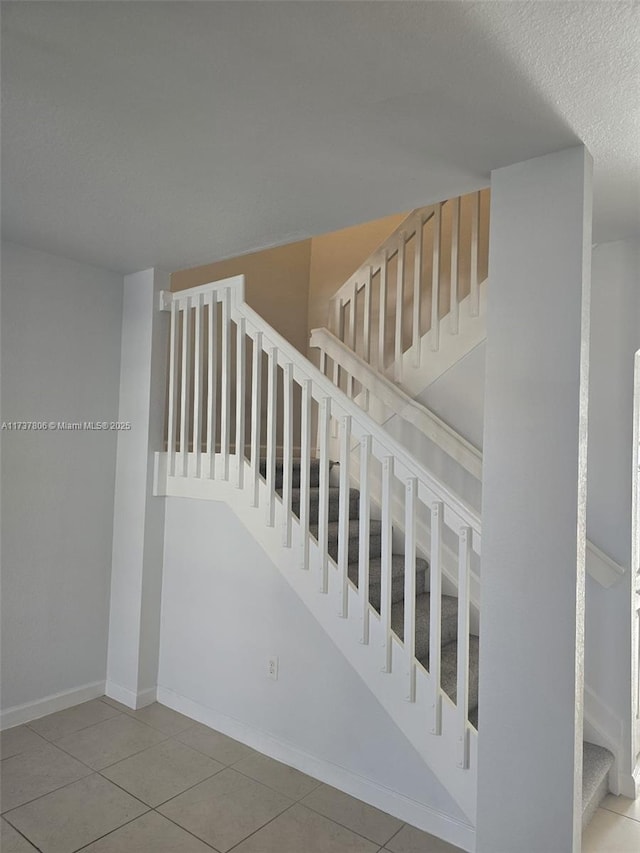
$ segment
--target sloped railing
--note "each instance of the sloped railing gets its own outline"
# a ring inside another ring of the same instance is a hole
[[[470,739],[478,736],[469,719],[470,578],[472,562],[481,556],[480,518],[260,317],[244,300],[244,280],[241,276],[175,293],[163,293],[162,308],[170,312],[166,480],[223,480],[249,492],[252,504],[264,510],[264,523],[271,528],[281,518],[283,548],[300,547],[300,571],[316,573],[319,595],[326,595],[330,585],[338,587],[339,618],[360,620],[359,642],[369,644],[371,621],[376,620],[376,636],[382,636],[381,648],[370,649],[388,674],[402,659],[404,694],[397,699],[424,700],[426,730],[441,736],[445,716],[448,736],[457,745],[451,766],[470,767]],[[455,704],[441,686],[442,554],[444,544],[457,550],[457,687]],[[416,532],[419,525],[430,527],[428,582],[430,595],[428,667],[423,667],[416,657]],[[401,533],[405,560],[403,641],[392,631],[392,504],[403,503],[404,529]],[[381,479],[381,593],[378,611],[371,606],[369,594],[369,534],[371,515],[370,483],[374,475]],[[359,543],[357,587],[348,576],[349,490],[354,478],[351,462],[354,451],[358,455]],[[339,460],[338,558],[334,563],[328,549],[330,466]],[[319,463],[318,539],[310,531],[310,467],[315,456]],[[293,457],[300,461],[299,509],[293,512]],[[339,424],[339,459],[330,459],[330,427],[332,419]],[[312,447],[313,421],[318,423],[319,446]],[[281,487],[276,487],[276,459],[283,470]]]
[[[404,355],[410,350],[413,367],[419,367],[428,354],[423,352],[425,335],[429,333],[427,350],[438,352],[442,333],[457,335],[460,325],[461,303],[472,318],[480,312],[480,283],[486,275],[488,248],[487,228],[488,224],[488,189],[414,210],[331,297],[329,308],[329,330],[340,340],[379,372],[389,375],[397,382],[402,382]],[[334,383],[340,385],[340,368],[334,364]],[[352,378],[346,377],[347,392],[351,390]],[[441,323],[445,316],[447,321],[446,327]],[[486,220],[481,222],[481,209]]]

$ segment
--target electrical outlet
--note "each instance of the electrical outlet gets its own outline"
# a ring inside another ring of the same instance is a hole
[[[273,656],[268,659],[268,677],[274,681],[278,679],[278,656]]]

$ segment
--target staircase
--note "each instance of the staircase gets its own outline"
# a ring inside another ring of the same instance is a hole
[[[482,537],[479,517],[250,308],[244,300],[244,279],[240,277],[173,294],[164,292],[160,307],[170,312],[166,450],[155,455],[155,494],[225,501],[230,506],[459,807],[468,821],[451,840],[469,846],[475,820],[477,733],[477,614],[472,595],[472,582],[476,584]],[[454,584],[444,556],[456,552]]]
[[[441,616],[441,686],[443,691],[455,704],[457,685],[457,660],[458,598],[442,593],[439,608]],[[429,668],[430,617],[431,611],[430,594],[427,590],[428,562],[417,556],[415,565],[415,657],[427,672]],[[368,600],[374,612],[380,616],[382,595],[382,527],[380,521],[370,520],[368,543]],[[404,553],[391,553],[391,628],[397,638],[404,641],[404,614],[405,560]],[[348,502],[348,560],[347,571],[349,580],[358,589],[360,536],[359,513],[361,498],[359,490],[350,488]],[[477,729],[478,687],[478,635],[469,633],[469,688],[468,709],[469,721]],[[338,561],[340,500],[340,487],[330,487],[328,497],[328,552],[334,561]],[[317,541],[320,498],[319,465],[314,459],[310,467],[310,533]],[[299,518],[300,496],[300,462],[294,461],[292,468],[292,511]],[[276,462],[276,492],[282,497],[283,474],[284,466],[281,460]],[[266,458],[261,463],[261,474],[266,475]]]
[[[450,227],[444,228],[446,204],[414,212],[378,253],[333,304],[333,335],[325,330],[319,370],[270,327],[244,300],[244,278],[238,277],[161,296],[161,309],[171,313],[165,449],[155,457],[154,494],[226,501],[467,818],[448,840],[472,850],[477,796],[478,690],[482,531],[480,515],[382,427],[388,411],[405,416],[471,476],[481,477],[482,456],[443,422],[413,403],[412,391],[434,373],[427,355],[440,352],[437,370],[443,370],[485,334],[479,194],[449,202]],[[586,821],[604,794],[613,757],[605,750],[585,743],[583,813]],[[461,274],[463,210],[470,210],[469,276]],[[446,307],[441,300],[442,253],[449,254]],[[423,289],[428,278],[432,323],[424,329]],[[413,268],[412,287],[407,287],[407,269]],[[388,287],[395,270],[396,293]],[[388,312],[391,295],[397,313]]]
[[[488,252],[488,244],[479,240],[479,215],[482,197],[479,193],[467,198],[472,207],[471,249],[468,253],[470,291],[460,299],[460,243],[459,222],[462,198],[414,212],[335,294],[329,314],[330,329],[313,329],[309,345],[319,351],[319,367],[379,424],[385,424],[393,418],[412,425],[441,451],[475,479],[482,480],[482,454],[414,398],[486,338],[486,279],[482,279],[480,269],[484,264],[479,254]],[[615,758],[608,749],[585,741],[583,751],[583,827],[587,825],[609,790],[608,777]],[[408,235],[413,234],[421,252],[425,241],[424,224],[434,223],[431,236],[432,274],[426,281],[422,261],[417,259],[413,269],[413,336],[408,348],[402,333],[407,283],[403,259]],[[456,596],[442,596],[442,661],[449,674],[441,676],[446,694],[455,702],[455,630],[449,631],[455,622]],[[587,540],[587,571],[605,588],[615,582],[624,571]],[[469,719],[477,729],[478,636],[469,635]],[[367,309],[359,316],[355,304],[360,287],[364,290],[366,303],[371,301],[372,271],[378,269],[380,277],[377,318]],[[389,334],[387,294],[388,262],[395,254],[397,258],[395,313]],[[442,271],[440,261],[443,252],[451,252],[448,306],[439,312]],[[428,640],[429,592],[417,595],[416,612],[423,613],[422,637]],[[444,241],[441,224],[445,204],[453,207],[453,228]],[[422,332],[421,303],[425,298],[432,303],[431,322],[426,334]],[[424,664],[424,647],[417,642],[415,653]],[[400,613],[394,622],[394,630],[402,637]],[[377,338],[377,351],[373,355],[367,341]],[[366,326],[358,330],[358,319]]]

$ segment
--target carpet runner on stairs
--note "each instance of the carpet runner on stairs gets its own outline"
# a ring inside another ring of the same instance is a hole
[[[455,702],[457,665],[457,598],[442,594],[441,605],[441,685],[445,693]],[[428,561],[416,558],[416,627],[415,644],[417,661],[428,671],[429,651],[430,594],[426,591]],[[369,525],[369,600],[373,608],[379,612],[381,587],[381,537],[382,523],[372,518]],[[402,641],[404,624],[404,555],[393,553],[392,558],[392,629]],[[352,487],[349,497],[348,577],[357,588],[358,580],[359,536],[359,510],[360,492]],[[469,720],[477,728],[478,680],[478,637],[471,634],[469,662]],[[329,528],[328,533],[328,553],[337,562],[338,540],[339,487],[330,487],[328,491]],[[312,460],[310,468],[310,533],[317,541],[320,491],[319,486],[319,460]],[[292,467],[292,510],[298,517],[300,505],[300,463],[294,460]],[[283,474],[282,460],[276,460],[275,486],[278,493],[282,496]],[[266,460],[261,460],[261,474],[266,476]]]
[[[608,790],[608,774],[613,762],[613,755],[602,747],[585,742],[583,746],[583,827],[587,825]],[[441,687],[455,703],[457,683],[457,597],[441,595]],[[428,672],[429,650],[430,595],[426,588],[428,561],[416,558],[416,631],[415,640],[416,658]],[[370,526],[369,600],[373,608],[379,612],[381,587],[381,522],[372,518]],[[392,629],[401,641],[404,633],[404,555],[393,553],[392,558]],[[349,526],[348,577],[357,588],[358,578],[359,532],[359,491],[351,487],[349,495]],[[478,729],[478,674],[479,640],[477,635],[471,634],[469,638],[469,721]],[[329,528],[328,539],[328,552],[337,561],[338,536],[339,487],[330,487],[328,491]],[[310,466],[310,532],[317,540],[319,503],[319,460],[312,460]],[[299,518],[300,500],[300,463],[294,459],[292,466],[292,510]],[[278,494],[282,495],[283,465],[281,460],[276,460],[275,485]],[[260,468],[262,476],[266,476],[266,460],[262,459]]]

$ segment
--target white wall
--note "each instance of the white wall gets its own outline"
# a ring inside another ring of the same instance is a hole
[[[486,344],[484,340],[424,390],[416,399],[428,408],[481,451],[483,445],[485,365]],[[385,425],[385,429],[407,448],[432,472],[478,513],[482,510],[482,483],[469,473],[416,428],[395,414]]]
[[[619,241],[596,246],[593,252],[592,278],[591,339],[587,521],[588,536],[593,542],[625,568],[629,569],[631,554],[631,516],[633,377],[634,353],[640,346],[640,244],[636,241]],[[629,726],[630,703],[629,699],[631,663],[630,612],[630,587],[628,574],[609,589],[604,589],[588,576],[586,590],[585,680],[617,717]],[[624,742],[625,753],[630,754],[630,743]]]
[[[302,604],[275,567],[225,504],[174,498],[166,498],[164,567],[159,686],[212,711],[214,716],[255,735],[273,738],[310,757],[395,792],[409,799],[458,818],[459,810],[376,700]],[[280,669],[277,682],[267,678],[267,658],[278,654]]]
[[[2,431],[2,711],[105,680],[116,440],[116,432],[16,432]],[[107,271],[11,244],[2,244],[2,420],[95,421],[117,420],[123,277]]]

